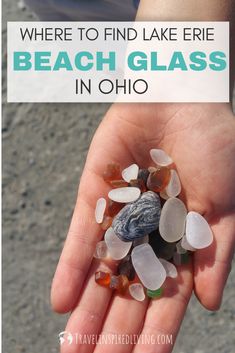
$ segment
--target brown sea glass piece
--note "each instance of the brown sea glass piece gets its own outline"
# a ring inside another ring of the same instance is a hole
[[[170,180],[171,172],[170,174],[170,169],[166,167],[160,167],[155,171],[151,172],[148,178],[147,183],[147,188],[152,191],[156,192],[160,192],[165,189],[168,184]]]
[[[122,179],[120,167],[120,165],[116,163],[109,163],[108,165],[107,163],[106,169],[103,173],[103,177],[104,181],[105,181],[109,182],[114,180],[118,180]]]
[[[119,285],[117,289],[117,292],[123,295],[125,294],[127,290],[129,285],[129,281],[127,277],[128,276],[122,275],[120,275],[119,278]]]
[[[130,182],[130,186],[139,188],[141,191],[142,192],[146,192],[147,190],[146,184],[145,183],[143,179],[132,179]]]
[[[107,214],[108,216],[113,217],[117,214],[118,214],[121,209],[125,206],[125,204],[113,201],[114,200],[110,200],[108,201]]]
[[[101,227],[103,230],[107,230],[110,226],[111,227],[113,220],[113,218],[109,216],[107,216],[105,215],[102,224],[101,222]]]
[[[98,284],[103,286],[108,287],[110,286],[111,276],[111,274],[107,272],[99,271],[98,270],[95,274],[95,280],[97,284],[98,282]]]
[[[129,186],[128,182],[124,181],[126,180],[120,179],[122,180],[112,180],[109,182],[112,187],[114,188],[125,187]]]
[[[135,272],[131,259],[131,255],[128,254],[124,259],[122,259],[118,266],[117,270],[120,275],[125,275],[128,279],[129,281],[133,281],[135,277]]]
[[[129,285],[129,281],[127,277],[128,276],[122,275],[117,276],[112,274],[110,282],[110,287],[111,289],[115,289],[118,293],[124,295]]]
[[[156,171],[158,169],[155,167],[152,166],[148,167],[149,174],[150,173],[152,173]]]

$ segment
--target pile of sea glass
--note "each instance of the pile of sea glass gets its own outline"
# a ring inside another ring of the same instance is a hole
[[[102,197],[97,201],[95,213],[96,220],[105,232],[104,240],[97,242],[94,257],[101,260],[111,259],[118,261],[116,274],[100,271],[95,272],[95,281],[100,285],[111,288],[124,295],[128,292],[135,300],[142,301],[147,297],[156,298],[162,295],[162,287],[167,277],[177,278],[177,265],[187,264],[191,252],[209,246],[213,240],[212,232],[208,223],[199,213],[192,211],[188,212],[184,203],[177,197],[181,192],[181,183],[177,172],[174,168],[173,160],[162,149],[152,149],[149,154],[155,165],[145,169],[139,169],[138,165],[133,164],[121,171],[120,166],[114,163],[108,164],[102,178],[113,188],[108,194],[108,200]]]

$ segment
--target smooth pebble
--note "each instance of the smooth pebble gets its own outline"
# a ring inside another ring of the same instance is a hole
[[[166,259],[159,258],[159,260],[165,269],[166,271],[166,275],[167,277],[176,278],[178,274],[177,270],[175,266],[175,265],[170,262],[165,260]]]
[[[164,282],[166,278],[166,272],[163,266],[159,260],[156,256],[152,248],[149,244],[144,244],[134,247],[131,254],[132,262],[136,272],[142,283],[145,287],[151,290],[155,290],[161,287]]]
[[[108,197],[112,200],[117,202],[126,203],[132,202],[136,201],[139,197],[141,193],[140,189],[136,187],[120,187],[122,188],[117,188],[112,190],[108,193]]]
[[[202,217],[199,213],[192,211],[190,212],[189,212],[186,218],[186,238],[188,242],[193,248],[197,249],[201,249],[207,247],[212,243],[213,239],[213,234],[211,229],[208,223],[203,216]]]
[[[108,249],[108,251],[112,259],[117,260],[123,259],[128,253],[131,247],[132,243],[133,242],[124,242],[118,238],[114,232],[114,231],[111,226],[106,232],[104,236],[104,239]]]
[[[181,183],[177,172],[173,169],[170,170],[171,174],[170,181],[165,190],[166,194],[170,197],[175,197],[179,195],[181,191]]]
[[[104,214],[106,207],[106,200],[103,198],[99,198],[97,201],[95,211],[95,216],[96,222],[100,224],[101,223],[103,222]]]
[[[129,286],[129,292],[132,297],[136,300],[139,301],[143,301],[145,298],[144,288],[143,288],[142,284],[138,283],[134,283]]]
[[[179,240],[183,237],[185,228],[185,222],[187,214],[186,208],[184,204],[180,199],[176,198],[169,198],[165,203],[162,209],[159,226],[159,231],[164,240],[168,242],[175,242]]]
[[[171,157],[164,151],[160,149],[151,149],[150,151],[150,155],[152,159],[157,165],[162,166],[167,166],[173,163],[173,161]]]
[[[138,177],[139,168],[137,164],[133,164],[123,170],[122,173],[122,177],[125,181],[129,183],[131,180],[139,178]]]
[[[120,237],[121,240],[126,241],[132,241],[138,238],[140,238],[158,228],[161,210],[161,205],[159,195],[151,191],[149,191],[142,194],[138,200],[123,207],[113,220],[112,226],[116,235]]]
[[[108,250],[107,245],[105,241],[100,241],[96,244],[96,248],[94,253],[94,257],[98,259],[106,258],[108,255]]]

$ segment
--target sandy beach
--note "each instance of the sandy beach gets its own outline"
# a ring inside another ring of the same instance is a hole
[[[3,353],[54,353],[59,351],[58,334],[63,331],[68,315],[61,316],[52,312],[50,306],[50,285],[65,238],[76,198],[77,188],[91,139],[98,125],[108,108],[108,104],[6,104],[6,21],[35,21],[34,16],[26,9],[22,9],[14,0],[3,0],[3,124],[2,128],[3,138],[3,330]],[[173,353],[233,353],[235,345],[235,266],[230,275],[224,294],[223,304],[219,312],[210,312],[202,308],[194,297],[191,300],[178,338]]]

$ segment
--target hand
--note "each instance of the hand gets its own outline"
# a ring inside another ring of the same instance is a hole
[[[66,330],[72,333],[85,334],[145,334],[149,335],[172,334],[175,339],[185,312],[193,288],[200,302],[208,309],[215,310],[219,308],[223,290],[230,268],[234,246],[235,218],[235,124],[231,108],[226,104],[117,104],[112,106],[103,120],[92,141],[79,188],[78,197],[66,242],[57,268],[52,287],[52,305],[55,311],[62,313],[73,310],[68,322]],[[151,148],[162,148],[172,157],[176,165],[183,187],[181,196],[189,210],[194,210],[204,215],[210,222],[214,235],[214,240],[210,247],[197,251],[193,256],[193,263],[179,266],[179,276],[175,279],[167,279],[163,297],[156,300],[140,302],[115,295],[111,290],[97,285],[94,279],[94,272],[101,268],[110,270],[110,266],[92,258],[96,243],[103,237],[103,232],[94,220],[94,210],[97,199],[102,196],[106,197],[109,187],[101,177],[107,163],[111,161],[119,163],[123,169],[134,162],[143,168],[153,164],[148,153]],[[63,344],[62,352],[126,352],[170,352],[173,348],[172,344],[160,344],[154,347],[150,344],[122,345],[78,345]]]

